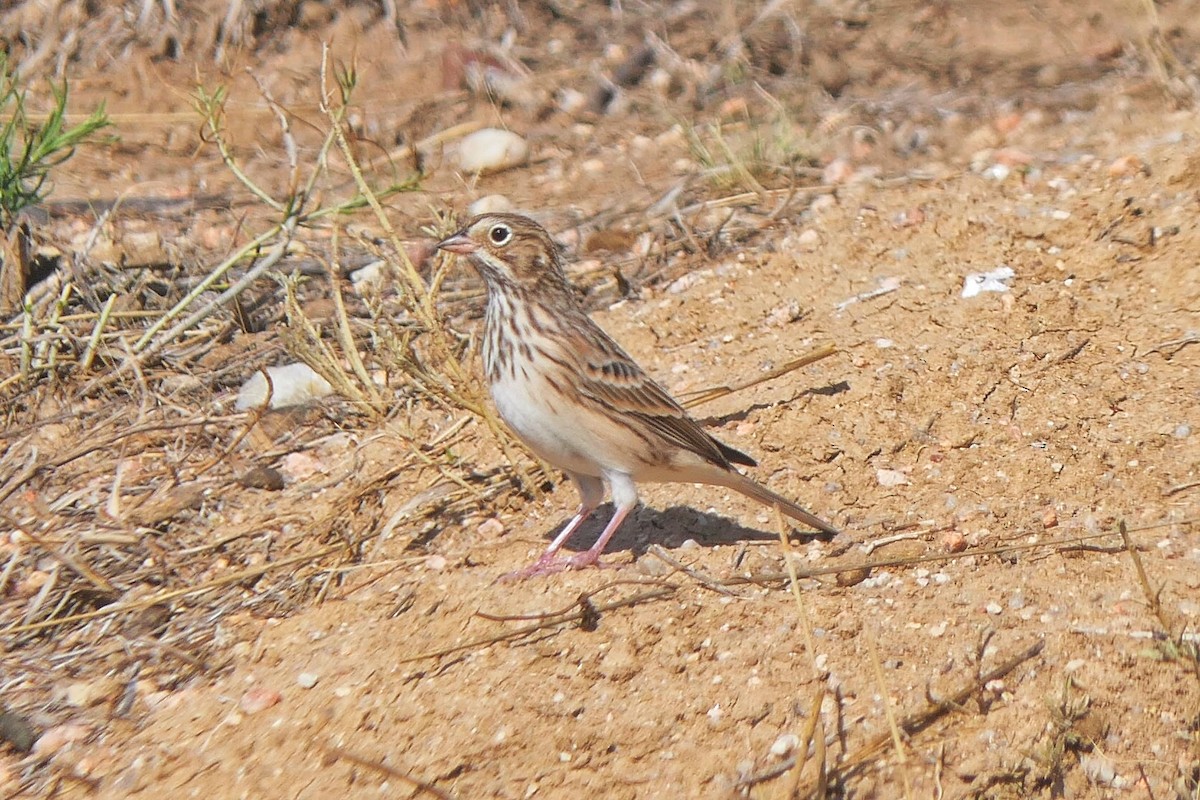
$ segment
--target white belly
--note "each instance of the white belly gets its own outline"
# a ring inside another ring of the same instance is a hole
[[[592,436],[583,425],[582,413],[561,397],[556,389],[546,381],[533,377],[526,382],[507,374],[491,384],[491,393],[501,418],[534,453],[557,468],[580,475],[602,476],[604,457],[598,459]],[[522,365],[518,364],[515,372],[520,375]]]

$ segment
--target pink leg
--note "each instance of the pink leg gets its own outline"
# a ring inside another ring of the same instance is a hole
[[[605,529],[592,547],[587,551],[568,558],[565,563],[568,569],[579,569],[589,566],[603,567],[607,565],[600,561],[600,557],[609,541],[615,533],[633,507],[629,506],[617,508]]]
[[[588,519],[603,499],[603,483],[598,477],[569,475],[579,490],[581,502],[576,514],[554,539],[537,562],[523,569],[501,576],[500,580],[504,582],[519,580],[541,574],[552,574],[568,568],[567,562],[556,560],[557,553],[584,521]]]
[[[609,482],[615,506],[614,514],[595,543],[588,551],[563,559],[556,558],[558,550],[577,525],[575,519],[554,541],[543,556],[534,564],[520,571],[504,576],[503,580],[522,579],[538,575],[547,575],[571,569],[580,569],[591,566],[605,567],[600,557],[608,543],[629,513],[636,507],[638,499],[635,485],[629,475],[621,473],[606,473],[605,477]],[[588,505],[590,499],[599,499],[602,495],[603,483],[598,479],[572,476],[579,486],[582,500],[581,513]]]

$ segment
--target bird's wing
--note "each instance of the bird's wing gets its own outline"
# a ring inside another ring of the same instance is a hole
[[[730,462],[754,466],[754,459],[720,442],[703,430],[665,390],[648,376],[616,343],[592,322],[585,338],[589,345],[579,353],[580,392],[599,405],[638,421],[667,442],[693,452],[716,465],[730,469]]]

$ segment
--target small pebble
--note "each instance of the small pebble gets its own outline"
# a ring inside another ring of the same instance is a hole
[[[774,756],[781,758],[785,757],[794,751],[799,745],[800,740],[797,735],[790,733],[779,735],[770,748],[770,753]]]
[[[458,159],[459,167],[466,173],[484,173],[501,171],[525,163],[529,156],[529,147],[524,138],[513,132],[494,128],[487,128],[474,132],[463,138],[459,146]]]
[[[803,231],[795,237],[794,242],[795,246],[802,252],[812,252],[819,248],[821,242],[821,238],[817,231],[810,228]]]
[[[993,602],[989,602],[985,607],[986,612],[990,615],[997,615],[1001,614],[1003,610],[999,603]]]
[[[468,206],[468,212],[472,215],[476,215],[488,213],[500,213],[512,211],[514,206],[511,200],[504,195],[496,194],[490,194],[477,199]]]
[[[497,518],[491,517],[480,523],[477,528],[477,532],[482,535],[490,537],[497,537],[501,535],[505,532],[505,528],[502,522]]]
[[[910,482],[907,476],[902,472],[898,470],[880,468],[876,470],[876,476],[878,484],[881,486],[890,488],[909,484]]]
[[[305,363],[293,363],[285,365],[269,367],[265,370],[270,378],[270,408],[277,409],[305,404],[333,393],[332,385]],[[260,408],[268,396],[268,383],[262,372],[258,370],[240,388],[235,406],[238,411]]]
[[[8,711],[2,711],[0,715],[0,742],[7,742],[17,751],[23,753],[29,752],[38,738],[35,728],[25,717]]]
[[[963,533],[956,530],[944,532],[942,539],[942,544],[943,548],[946,552],[953,553],[961,552],[966,549],[967,545],[966,539]]]
[[[247,714],[254,714],[270,708],[282,701],[282,694],[275,690],[264,687],[255,687],[244,693],[239,704],[240,709]]]
[[[569,115],[573,115],[583,110],[588,105],[588,99],[585,94],[577,90],[570,88],[563,88],[558,93],[558,108],[563,112]]]
[[[1058,522],[1057,509],[1053,506],[1048,506],[1043,510],[1042,517],[1042,521],[1043,527],[1049,529],[1057,526]]]
[[[835,583],[839,586],[845,587],[852,586],[859,584],[866,580],[870,575],[870,569],[864,567],[838,572],[835,577]]]
[[[308,672],[302,672],[297,677],[297,684],[304,689],[311,689],[318,683],[319,677],[316,673]]]
[[[1139,156],[1130,154],[1117,158],[1108,165],[1108,172],[1111,177],[1127,177],[1142,172],[1146,170],[1146,165]]]
[[[259,465],[252,467],[241,475],[238,480],[242,487],[262,489],[270,491],[278,491],[284,489],[285,483],[282,473],[275,469]]]

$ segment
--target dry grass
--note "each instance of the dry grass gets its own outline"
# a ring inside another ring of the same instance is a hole
[[[310,164],[301,163],[287,112],[261,89],[278,122],[292,172],[286,194],[276,195],[244,170],[223,125],[224,90],[198,90],[197,108],[213,146],[247,192],[275,220],[215,265],[175,274],[166,286],[150,269],[121,272],[84,258],[27,297],[24,312],[0,331],[0,357],[15,367],[0,384],[5,419],[0,438],[0,518],[11,534],[0,546],[0,625],[6,649],[5,697],[26,714],[43,715],[62,705],[61,665],[80,681],[112,685],[131,698],[140,686],[175,687],[199,674],[211,675],[229,662],[225,622],[241,615],[284,616],[322,597],[401,530],[413,540],[514,490],[505,471],[480,468],[460,456],[464,441],[479,438],[471,420],[482,420],[505,451],[510,443],[484,399],[481,382],[470,371],[472,339],[448,323],[438,294],[448,265],[440,261],[429,275],[413,263],[381,205],[381,198],[419,186],[420,175],[381,189],[370,185],[359,170],[343,129],[354,76],[349,69],[320,84],[328,126]],[[287,454],[318,450],[329,435],[320,425],[291,425],[302,412],[227,414],[228,386],[285,354],[309,364],[332,383],[341,398],[326,407],[342,427],[378,431],[325,472],[289,484],[275,503],[261,504],[238,482],[250,466],[269,467]],[[402,287],[397,296],[346,297],[341,278],[344,240],[383,262]],[[239,353],[238,336],[247,334],[247,309],[275,308],[287,320],[280,343]],[[332,203],[317,204],[319,189],[328,193],[329,156],[342,154],[358,191]],[[388,235],[382,245],[344,232],[347,214],[368,207]],[[288,264],[301,253],[316,253],[321,280],[302,279]],[[324,295],[334,302],[329,322],[313,320],[303,305]],[[537,465],[517,461],[522,476],[533,475]],[[389,492],[401,477],[407,492]],[[279,507],[305,510],[280,517]]]

